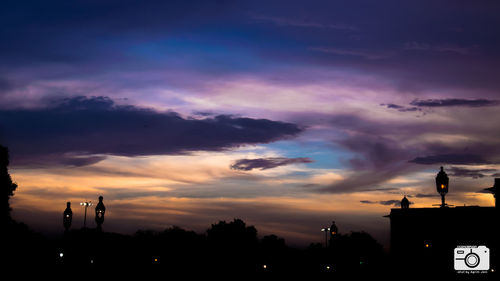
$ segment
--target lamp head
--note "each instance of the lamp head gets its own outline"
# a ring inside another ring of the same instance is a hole
[[[440,167],[440,171],[438,173],[436,177],[436,189],[439,194],[444,194],[448,193],[449,183],[449,179],[447,175],[444,171],[443,167]]]

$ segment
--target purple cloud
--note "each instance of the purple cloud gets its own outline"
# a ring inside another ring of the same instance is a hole
[[[287,26],[303,28],[320,28],[338,30],[356,31],[359,29],[352,25],[340,23],[323,23],[297,19],[295,18],[286,18],[269,16],[261,15],[253,15],[252,18],[257,23],[270,23],[279,26]]]
[[[449,99],[435,99],[419,100],[415,100],[410,103],[411,105],[421,107],[448,107],[455,106],[472,107],[476,107],[495,106],[499,105],[499,101],[495,100],[481,99],[463,99],[451,98]]]
[[[185,118],[174,112],[159,112],[145,108],[117,105],[108,97],[76,97],[62,100],[50,107],[31,109],[0,110],[0,134],[3,144],[8,145],[12,154],[13,164],[24,164],[38,162],[34,160],[47,159],[73,165],[83,165],[101,160],[103,158],[89,155],[120,155],[127,156],[173,154],[182,154],[194,151],[221,151],[248,144],[267,143],[295,136],[304,130],[296,124],[263,119],[256,119],[223,115],[201,119]]]
[[[467,154],[443,154],[433,155],[421,157],[416,157],[408,162],[419,164],[448,164],[467,165],[490,164],[492,163],[481,156],[474,154]]]
[[[486,174],[487,173],[497,172],[497,169],[472,169],[456,167],[449,167],[447,170],[451,176],[464,177],[470,177],[475,179],[482,178],[486,176],[491,176]]]
[[[423,109],[416,107],[408,107],[395,104],[390,103],[388,104],[381,104],[379,105],[384,106],[390,109],[394,109],[400,112],[411,112],[420,111]]]
[[[264,170],[286,165],[301,163],[311,163],[314,161],[309,158],[301,157],[297,158],[275,157],[271,157],[269,158],[243,159],[236,160],[231,166],[232,169],[239,170],[248,171],[256,169]]]

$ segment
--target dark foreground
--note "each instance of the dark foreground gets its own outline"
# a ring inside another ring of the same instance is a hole
[[[276,278],[306,276],[310,279],[323,278],[359,279],[370,280],[381,278],[387,280],[423,278],[446,278],[446,280],[496,280],[496,271],[485,274],[458,274],[449,269],[440,269],[435,266],[425,266],[425,259],[419,264],[404,268],[402,260],[393,260],[371,236],[366,233],[351,233],[347,235],[338,235],[329,241],[331,246],[325,249],[324,245],[312,244],[306,249],[296,249],[287,247],[284,240],[272,235],[257,239],[257,233],[254,227],[247,226],[240,219],[229,223],[223,222],[214,225],[203,235],[173,227],[162,232],[140,231],[131,236],[104,232],[93,229],[86,229],[70,231],[56,238],[48,238],[30,231],[26,225],[11,221],[6,227],[6,239],[3,243],[2,255],[6,258],[4,262],[5,274],[16,271],[19,275],[48,274],[54,277],[85,276],[104,276],[129,279],[139,274],[146,278],[160,277],[164,278],[178,276],[204,276],[212,278],[228,278],[269,277]]]

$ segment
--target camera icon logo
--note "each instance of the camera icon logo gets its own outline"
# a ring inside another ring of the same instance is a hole
[[[490,266],[490,253],[489,249],[485,246],[459,246],[454,249],[454,266],[455,270],[460,271],[482,271],[489,270]]]

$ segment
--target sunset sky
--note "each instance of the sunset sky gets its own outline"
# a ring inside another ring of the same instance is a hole
[[[450,178],[450,192],[446,198],[449,204],[493,206],[493,195],[477,192],[493,185],[494,177],[500,177],[500,4],[496,1],[224,1],[16,1],[2,1],[0,16],[0,144],[8,146],[11,158],[10,173],[19,186],[11,202],[14,218],[43,233],[62,234],[62,214],[68,200],[73,203],[74,229],[83,225],[83,209],[78,203],[103,196],[107,209],[104,230],[133,234],[138,229],[160,230],[174,225],[201,233],[220,220],[239,218],[258,229],[260,236],[276,233],[292,245],[304,246],[325,239],[320,229],[335,220],[341,233],[365,230],[387,247],[389,240],[389,220],[385,217],[406,194],[415,207],[428,207],[441,202],[433,180],[442,165]]]

